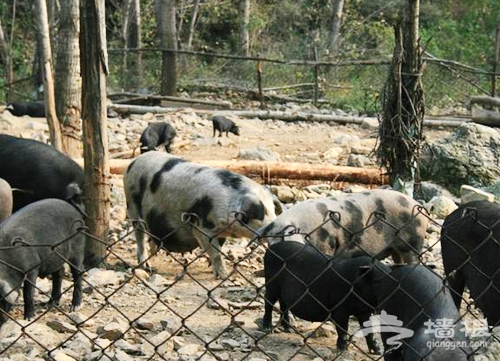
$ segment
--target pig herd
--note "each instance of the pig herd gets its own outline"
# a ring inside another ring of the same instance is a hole
[[[301,319],[318,322],[333,321],[337,332],[337,349],[346,350],[350,342],[348,327],[350,315],[357,319],[370,353],[382,352],[374,337],[375,331],[380,330],[385,360],[470,360],[473,349],[468,341],[459,311],[466,286],[491,327],[500,324],[500,276],[500,204],[482,201],[463,204],[446,218],[442,226],[441,241],[445,278],[422,264],[421,258],[430,217],[422,206],[410,197],[388,188],[302,201],[286,209],[267,187],[237,173],[193,163],[169,153],[175,130],[158,122],[149,126],[141,139],[141,155],[131,162],[123,177],[128,216],[135,230],[138,265],[149,269],[150,247],[171,252],[188,252],[200,247],[208,254],[215,278],[226,279],[231,273],[224,267],[223,244],[229,238],[250,238],[253,244],[263,244],[267,249],[264,257],[265,307],[261,328],[267,332],[282,326],[287,331],[293,329],[290,313]],[[69,264],[74,285],[71,309],[77,309],[82,303],[82,273],[96,261],[86,246],[84,200],[85,188],[83,171],[74,161],[48,145],[32,140],[0,135],[0,324],[10,317],[8,312],[16,302],[21,288],[24,301],[24,316],[28,319],[35,315],[34,286],[38,277],[52,277],[52,289],[49,305],[57,305],[60,299],[64,264]],[[237,128],[216,118],[213,131],[239,133]],[[369,330],[375,315],[382,315],[386,323]],[[460,346],[450,349],[434,346],[440,341],[455,342]],[[449,319],[447,329],[432,330],[430,326]],[[280,322],[273,326],[273,312],[279,302]],[[162,143],[167,152],[154,151]],[[396,324],[407,333],[400,335]]]

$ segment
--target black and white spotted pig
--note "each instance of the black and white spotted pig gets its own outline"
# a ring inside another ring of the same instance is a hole
[[[82,200],[84,177],[83,169],[74,161],[66,155],[51,146],[35,140],[20,138],[0,133],[0,177],[6,180],[16,190],[13,194],[13,212],[28,204],[46,198],[59,198],[74,203],[81,204]]]
[[[326,254],[342,257],[352,257],[360,255],[369,255],[382,259],[391,255],[396,263],[417,263],[419,254],[422,248],[428,222],[427,216],[419,210],[423,208],[413,199],[397,191],[385,189],[378,189],[359,193],[347,194],[336,197],[319,198],[303,201],[289,208],[279,215],[276,220],[260,229],[258,233],[271,244],[283,240],[292,240],[300,242],[310,242]]]
[[[171,151],[171,144],[173,140],[176,135],[176,131],[174,127],[170,124],[165,122],[154,122],[149,124],[143,132],[140,138],[141,148],[140,146],[141,153],[156,150],[159,146],[164,145],[166,151],[170,153]]]
[[[239,136],[240,135],[239,130],[239,128],[233,121],[226,117],[220,115],[216,115],[211,118],[211,119],[213,123],[213,137],[217,136],[216,135],[216,131],[220,132],[219,133],[219,137],[221,137],[223,132],[225,132],[227,137],[229,132]]]
[[[24,315],[27,320],[35,315],[34,295],[36,281],[38,277],[52,276],[52,290],[50,304],[58,304],[61,296],[61,288],[64,272],[64,263],[69,264],[74,282],[73,298],[71,306],[72,311],[80,306],[82,299],[82,275],[84,264],[92,262],[94,257],[85,258],[85,236],[77,230],[84,225],[81,213],[67,202],[57,199],[44,199],[30,204],[15,213],[4,221],[0,229],[0,296],[0,323],[5,322],[8,318],[7,313],[15,302],[19,293],[19,288],[23,287],[24,307]]]
[[[12,213],[12,209],[13,199],[12,190],[8,182],[1,178],[0,179],[0,223],[5,219]]]
[[[267,188],[244,176],[222,169],[218,169],[189,162],[168,153],[152,151],[142,154],[130,164],[124,176],[124,184],[129,218],[133,221],[136,231],[138,261],[142,264],[148,260],[148,251],[143,241],[145,224],[141,220],[146,223],[148,231],[154,236],[156,244],[171,252],[188,252],[200,246],[208,253],[216,277],[226,277],[226,272],[221,258],[220,247],[227,237],[251,237],[255,235],[252,231],[276,219],[274,199],[271,193]],[[183,217],[195,223],[196,227],[183,223]],[[242,213],[241,222],[235,221],[236,213]]]
[[[361,267],[372,268],[375,261],[379,267],[388,267],[369,257],[341,258],[333,258],[324,254],[312,245],[291,241],[281,242],[270,245],[264,257],[265,288],[265,312],[262,325],[265,330],[272,330],[272,313],[274,304],[279,301],[281,315],[280,320],[281,324],[286,330],[290,329],[289,312],[302,319],[313,322],[325,322],[330,320],[334,322],[337,330],[337,348],[343,350],[347,349],[349,316],[354,315],[363,329],[363,322],[367,322],[377,306],[377,300],[372,290],[372,277],[368,278],[364,277]],[[373,337],[373,333],[368,333],[365,337],[369,350],[375,353],[381,353]]]

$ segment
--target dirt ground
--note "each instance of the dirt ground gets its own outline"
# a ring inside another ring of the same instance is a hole
[[[248,246],[248,240],[233,240],[224,246],[226,267],[233,272],[230,278],[222,282],[214,279],[208,260],[197,251],[185,256],[161,253],[152,258],[153,269],[167,281],[161,283],[134,271],[136,266],[134,237],[130,226],[124,219],[124,208],[120,175],[114,175],[111,180],[114,188],[113,204],[114,228],[110,237],[112,244],[108,261],[114,270],[125,272],[126,276],[122,282],[95,289],[91,288],[84,298],[84,307],[79,311],[92,319],[82,328],[94,332],[116,317],[126,318],[131,325],[137,319],[150,319],[156,327],[150,330],[129,329],[123,339],[141,348],[160,333],[160,320],[167,319],[172,324],[178,324],[182,344],[198,344],[201,351],[210,350],[204,357],[202,353],[195,354],[203,359],[236,360],[312,360],[316,358],[346,360],[378,360],[381,356],[369,354],[363,339],[353,338],[347,352],[338,352],[335,347],[336,334],[332,325],[320,325],[298,320],[295,333],[274,332],[267,335],[258,328],[258,320],[263,314],[263,279],[254,273],[262,268],[263,246],[253,249]],[[284,162],[324,163],[333,162],[324,156],[339,136],[358,136],[363,146],[373,148],[376,142],[377,132],[354,125],[290,123],[252,119],[239,119],[241,136],[230,135],[221,145],[212,141],[212,126],[208,119],[203,119],[192,127],[181,129],[177,143],[174,142],[173,152],[190,160],[227,160],[237,158],[240,149],[264,147],[278,153]],[[26,118],[9,120],[0,123],[0,131],[15,135],[29,136],[41,131],[43,121]],[[425,129],[428,140],[441,138],[450,133],[449,129]],[[131,144],[123,148],[132,149],[139,136],[141,127],[137,126],[125,139]],[[335,160],[336,164],[345,165],[349,152],[345,151]],[[350,334],[360,328],[353,319],[350,325]],[[192,138],[205,139],[207,143],[183,142]],[[164,359],[171,360],[182,359],[169,352]],[[135,121],[128,119],[121,119],[117,127]],[[63,311],[69,304],[69,294],[62,303]],[[43,341],[51,348],[57,339]],[[143,354],[132,359],[148,359]],[[50,313],[38,321],[54,316]],[[275,311],[274,322],[279,317]],[[120,132],[113,128],[111,132]],[[64,317],[64,313],[55,313]]]

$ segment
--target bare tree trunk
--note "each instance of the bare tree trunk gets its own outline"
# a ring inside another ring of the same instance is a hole
[[[330,31],[329,40],[329,49],[331,53],[336,54],[338,50],[339,44],[340,30],[343,12],[344,0],[333,0],[333,14]]]
[[[250,52],[250,38],[249,33],[250,11],[250,0],[239,0],[240,11],[239,12],[241,21],[240,24],[240,50],[241,54],[245,56],[249,56]]]
[[[392,187],[406,194],[413,196],[414,190],[418,191],[417,187],[419,179],[418,164],[423,136],[422,129],[425,107],[424,96],[421,84],[422,58],[418,40],[419,16],[419,0],[408,0],[404,18],[404,30],[399,26],[395,26],[395,33],[396,43],[391,72],[383,93],[383,108],[382,121],[379,129],[380,143],[377,150],[377,154],[381,163],[388,171]]]
[[[47,9],[45,0],[36,0],[36,7],[38,23],[39,42],[42,48],[43,53],[42,57],[43,64],[44,86],[45,93],[46,115],[52,145],[58,150],[62,151],[62,139],[60,125],[56,115],[54,88],[53,72],[51,48],[50,42],[48,18]]]
[[[91,234],[100,242],[90,238],[86,245],[87,251],[91,252],[102,261],[106,255],[106,241],[109,228],[110,210],[109,157],[108,152],[107,119],[106,78],[108,72],[104,9],[104,0],[96,0],[94,1],[82,1],[80,5],[81,17],[81,32],[80,36],[82,83],[82,103],[83,137],[85,180],[85,208],[88,216],[87,223]]]
[[[81,156],[81,91],[80,64],[80,50],[79,46],[80,22],[79,0],[66,0],[61,2],[61,8],[59,16],[58,42],[57,55],[55,66],[56,80],[55,86],[56,94],[56,106],[57,114],[62,126],[62,139],[64,152],[72,157]]]
[[[200,0],[194,0],[193,7],[193,9],[189,26],[189,30],[187,44],[187,50],[191,50],[192,48],[192,44],[194,36],[195,27],[198,15],[199,5]]]
[[[161,84],[160,95],[170,95],[175,96],[177,92],[177,56],[175,52],[171,52],[167,50],[177,50],[177,35],[175,17],[175,0],[156,0],[155,7],[155,11],[157,19],[158,36],[160,49],[162,50],[162,63]]]
[[[128,53],[128,49],[137,49],[141,48],[141,28],[140,5],[140,0],[127,0],[124,16],[125,20],[123,30],[123,38],[125,47],[124,60],[124,88],[129,91],[137,91],[142,77],[141,65],[142,61],[142,56],[140,51]]]
[[[10,85],[13,80],[13,70],[11,52],[10,45],[7,39],[6,39],[2,24],[0,18],[0,56],[3,64],[5,65],[4,70],[5,83],[8,85],[5,89],[5,97],[7,104],[11,98],[10,93]]]

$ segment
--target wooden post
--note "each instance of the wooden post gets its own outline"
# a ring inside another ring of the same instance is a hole
[[[259,100],[261,104],[261,108],[265,107],[264,106],[264,101],[262,83],[262,62],[261,60],[257,60],[256,68],[257,74],[258,95]]]
[[[313,102],[314,106],[318,106],[317,105],[319,94],[319,71],[318,58],[318,54],[316,44],[314,47],[314,55],[315,59],[314,70],[314,89]]]
[[[43,69],[45,96],[46,114],[47,122],[49,129],[51,143],[57,150],[62,151],[63,147],[62,141],[61,128],[57,117],[55,103],[55,89],[53,76],[52,55],[50,41],[48,19],[47,6],[45,0],[37,0],[35,8],[37,12],[38,23],[39,41],[43,51]]]
[[[500,22],[498,25],[497,23],[495,42],[494,56],[493,65],[492,85],[491,90],[491,96],[494,97],[496,96],[496,79],[498,76],[497,72],[499,71],[500,53]]]
[[[81,35],[80,39],[81,53],[83,142],[85,171],[85,188],[84,192],[85,208],[88,217],[86,221],[90,233],[93,237],[87,239],[86,252],[93,253],[97,261],[102,261],[106,255],[107,238],[110,218],[110,194],[107,128],[107,99],[106,94],[107,54],[104,15],[104,0],[80,2],[81,10]]]

